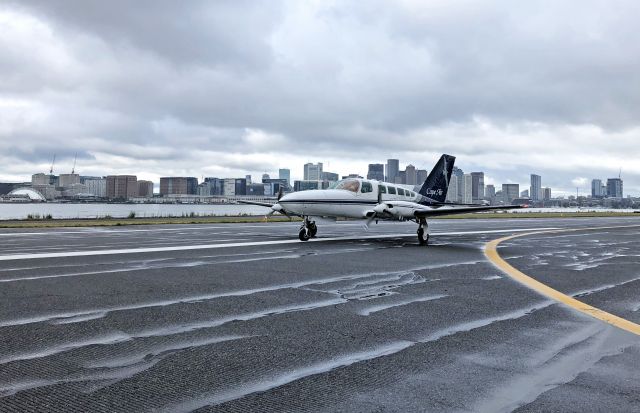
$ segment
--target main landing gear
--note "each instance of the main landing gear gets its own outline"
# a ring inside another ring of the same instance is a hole
[[[310,221],[308,217],[305,217],[302,225],[299,232],[299,239],[302,241],[307,241],[311,238],[315,237],[317,232],[317,227],[314,221]]]
[[[418,240],[420,245],[428,245],[429,237],[428,229],[428,225],[426,219],[420,219],[418,222],[419,226],[417,232]],[[426,239],[425,236],[425,231],[426,233]]]

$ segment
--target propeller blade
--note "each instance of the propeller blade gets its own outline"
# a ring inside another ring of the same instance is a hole
[[[272,210],[267,214],[271,215],[277,212],[278,213],[283,215],[290,219],[292,218],[280,204],[276,203],[271,208]]]
[[[277,200],[279,201],[283,195],[283,187],[281,186],[279,186],[279,192],[278,190]]]
[[[374,213],[370,218],[369,217],[363,226],[366,231],[368,231],[372,222],[376,217]]]

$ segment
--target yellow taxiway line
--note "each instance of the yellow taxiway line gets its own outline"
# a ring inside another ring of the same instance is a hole
[[[582,228],[578,229],[537,231],[517,234],[493,240],[486,244],[485,249],[485,254],[488,259],[502,271],[515,280],[545,296],[555,300],[592,317],[600,320],[637,335],[640,335],[640,325],[602,310],[594,307],[552,288],[536,280],[520,271],[511,265],[498,254],[497,247],[502,243],[506,241],[521,237],[549,233],[555,233],[577,231],[637,227],[637,225],[632,226],[618,227]]]

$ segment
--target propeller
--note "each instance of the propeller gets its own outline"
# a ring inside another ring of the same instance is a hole
[[[280,204],[276,202],[275,204],[271,206],[271,211],[269,211],[266,215],[266,217],[270,216],[277,212],[288,217],[289,218],[291,218]],[[277,197],[277,202],[278,200],[279,202],[283,195],[283,188],[284,187],[280,186]]]
[[[378,189],[377,201],[377,205],[373,208],[372,212],[369,217],[364,226],[367,231],[370,225],[374,219],[385,214],[386,212],[390,212],[389,210],[393,206],[382,202],[382,192]]]

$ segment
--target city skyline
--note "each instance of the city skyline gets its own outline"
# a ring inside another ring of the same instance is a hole
[[[592,178],[616,178],[621,168],[627,194],[640,194],[640,165],[634,155],[640,152],[637,89],[640,65],[638,46],[628,40],[636,25],[638,12],[634,2],[621,1],[613,9],[596,2],[569,1],[556,4],[461,3],[425,2],[300,2],[238,3],[194,2],[188,7],[170,3],[91,3],[87,4],[27,1],[5,1],[0,7],[0,109],[0,181],[16,181],[37,171],[47,172],[54,152],[58,155],[57,173],[70,171],[77,152],[77,169],[86,174],[133,174],[156,183],[160,176],[234,176],[275,174],[279,168],[292,167],[292,179],[302,179],[296,165],[321,161],[327,170],[365,175],[369,163],[395,157],[422,169],[443,153],[454,154],[464,171],[484,171],[486,184],[513,182],[528,186],[530,173],[540,174],[558,193],[571,194],[578,185],[587,194]],[[163,31],[150,28],[144,21],[162,25]]]
[[[381,177],[380,181],[394,182],[387,174],[389,169],[388,162],[393,161],[397,171],[393,170],[397,175],[395,182],[409,185],[416,185],[423,182],[430,169],[418,169],[410,163],[406,164],[404,170],[399,166],[404,164],[398,159],[387,159],[385,163],[369,163],[366,175],[358,173],[348,175],[338,172],[323,171],[323,162],[312,163],[308,162],[303,165],[300,179],[295,178],[297,174],[290,173],[297,168],[281,168],[273,175],[286,180],[292,189],[294,181],[319,180],[332,181],[347,176],[359,176],[369,179],[377,179]],[[484,199],[484,188],[488,186],[499,187],[505,184],[511,184],[522,185],[527,191],[532,201],[536,201],[544,198],[543,193],[549,186],[541,184],[541,176],[533,173],[529,174],[531,186],[509,179],[505,182],[501,183],[496,182],[490,178],[485,182],[486,175],[483,171],[468,173],[472,180],[470,186],[471,190],[470,199],[474,201]],[[135,174],[99,174],[93,175],[83,174],[78,171],[74,173],[56,173],[53,163],[50,167],[53,174],[38,172],[31,175],[30,179],[18,180],[14,182],[30,182],[36,184],[41,184],[51,176],[59,177],[63,182],[59,185],[64,187],[64,179],[73,179],[68,184],[81,183],[74,181],[81,176],[86,177],[117,175],[137,176],[139,182],[152,183],[156,193],[163,193],[161,186],[162,180],[168,177],[179,177],[175,175],[164,175],[158,176],[157,180],[147,179]],[[584,179],[571,191],[563,191],[553,188],[554,194],[563,197],[577,195],[594,197],[609,196],[611,189],[607,188],[609,181],[618,181],[619,177],[614,177],[602,179],[593,177],[589,179]],[[198,182],[204,182],[208,179],[240,179],[244,177],[250,182],[254,174],[243,173],[237,176],[200,176],[192,175]],[[406,171],[412,170],[415,180],[407,180]],[[628,192],[625,184],[624,196],[638,196]],[[534,195],[533,188],[535,180],[538,190],[538,195]],[[268,177],[271,175],[267,171],[256,176]],[[598,191],[594,189],[595,181],[600,182]],[[464,184],[456,182],[455,190],[462,190],[457,187]],[[372,168],[376,168],[376,173],[372,175]],[[459,197],[465,197],[460,192]],[[462,169],[456,166],[458,171]],[[580,185],[586,185],[585,189]],[[612,193],[618,193],[614,189]],[[181,175],[183,177],[191,175]],[[576,184],[575,180],[571,183]]]
[[[273,196],[282,188],[286,191],[296,191],[310,189],[326,189],[330,183],[340,179],[340,174],[323,170],[323,162],[303,164],[303,180],[292,180],[290,168],[279,168],[277,178],[272,178],[265,172],[260,180],[253,180],[251,173],[242,177],[203,177],[201,182],[195,177],[186,177],[166,176],[160,177],[158,185],[151,181],[142,179],[138,180],[136,175],[87,176],[75,172],[75,161],[72,173],[55,175],[51,163],[50,174],[40,173],[32,174],[30,182],[25,182],[25,186],[32,187],[47,199],[93,196],[98,198],[127,199],[134,197],[144,197],[176,195],[195,195],[199,196],[222,195],[248,195]],[[459,167],[454,167],[446,202],[471,204],[485,201],[511,203],[515,198],[528,199],[533,203],[552,199],[551,193],[554,191],[555,199],[563,199],[567,194],[559,193],[548,186],[542,186],[542,176],[530,173],[530,186],[521,191],[519,183],[502,183],[502,190],[497,191],[494,184],[485,183],[485,174],[481,171],[466,173]],[[414,186],[419,186],[427,177],[429,170],[419,169],[408,163],[402,171],[400,167],[400,159],[387,159],[386,164],[378,163],[369,164],[366,178],[393,183]],[[594,199],[603,198],[621,199],[625,197],[623,180],[619,178],[608,178],[604,186],[602,179],[595,178],[591,179],[591,192],[581,196]],[[0,196],[10,190],[21,188],[20,184],[2,183],[3,191]],[[357,174],[342,175],[342,179],[350,177],[365,178]],[[579,186],[574,194],[567,196],[573,198],[581,195]],[[219,181],[219,184],[210,185],[214,181]],[[629,199],[634,197],[629,194],[625,194]]]

